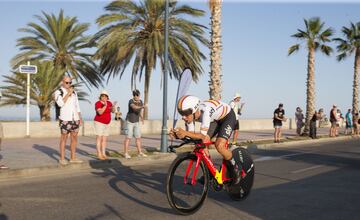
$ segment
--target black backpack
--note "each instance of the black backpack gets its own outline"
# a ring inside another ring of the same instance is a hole
[[[61,107],[57,104],[56,100],[55,99],[55,119],[58,120],[59,120],[60,112]],[[60,91],[60,95],[62,98],[64,93],[62,89],[61,88],[57,90]]]

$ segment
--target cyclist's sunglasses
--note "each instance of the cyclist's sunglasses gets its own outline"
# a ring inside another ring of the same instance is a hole
[[[190,108],[188,109],[182,110],[178,109],[179,114],[182,116],[187,116],[192,114],[192,109]]]

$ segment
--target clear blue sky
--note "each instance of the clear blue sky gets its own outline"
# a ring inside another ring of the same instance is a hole
[[[243,118],[271,118],[274,109],[279,102],[283,102],[288,117],[292,117],[297,105],[305,109],[307,55],[304,49],[288,58],[287,53],[288,47],[298,42],[289,36],[296,32],[297,28],[304,29],[303,18],[319,17],[329,26],[333,27],[336,31],[336,36],[341,36],[340,30],[343,25],[348,26],[351,21],[360,22],[359,1],[348,1],[344,3],[333,1],[316,1],[319,3],[307,3],[308,1],[298,1],[292,4],[285,1],[260,1],[253,3],[246,1],[229,1],[225,0],[223,4],[222,30],[223,42],[222,64],[223,76],[223,100],[228,102],[236,91],[240,92],[245,103]],[[22,36],[18,29],[26,26],[28,22],[37,20],[32,15],[40,15],[41,11],[57,14],[62,8],[67,16],[77,16],[79,21],[91,23],[91,27],[87,34],[94,34],[99,30],[94,20],[105,12],[103,8],[110,1],[6,1],[0,0],[0,25],[1,29],[0,52],[0,84],[4,83],[2,75],[9,75],[10,65],[10,59],[18,53],[15,40]],[[323,107],[328,112],[334,102],[344,111],[351,106],[352,94],[353,56],[344,62],[338,63],[334,55],[329,58],[317,52],[315,65],[316,82],[317,108]],[[131,96],[130,85],[130,67],[122,79],[116,78],[104,87],[109,91],[111,100],[119,102],[122,112],[126,114],[128,101]],[[156,69],[151,80],[149,108],[151,119],[161,119],[162,111],[162,91],[160,87],[160,69]],[[191,85],[190,93],[195,94],[204,99],[208,98],[209,60],[203,62],[204,73],[198,84]],[[0,119],[13,118],[25,119],[25,106],[0,108]],[[97,98],[100,89],[90,90],[92,104],[80,103],[85,118],[90,119],[94,117],[94,109],[93,105]],[[207,1],[180,1],[206,11],[206,16],[196,21],[208,26],[210,22]],[[169,116],[173,114],[177,84],[177,80],[169,80]],[[32,118],[38,121],[38,107],[32,107],[31,112]],[[209,54],[208,50],[203,48],[204,54]],[[142,82],[139,89],[143,90]]]

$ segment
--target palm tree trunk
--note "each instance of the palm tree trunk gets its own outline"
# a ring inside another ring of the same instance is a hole
[[[49,121],[51,120],[50,115],[50,105],[40,105],[38,106],[40,110],[40,117],[41,121]]]
[[[149,90],[151,74],[151,69],[147,67],[146,68],[145,80],[144,85],[144,103],[147,107],[148,106],[149,96]],[[148,118],[148,107],[144,108],[144,119],[147,120]]]
[[[359,112],[359,76],[360,58],[360,48],[357,48],[356,50],[354,66],[354,73],[353,90],[353,103],[352,101],[353,114]]]
[[[308,66],[307,85],[307,92],[306,109],[306,113],[305,124],[304,133],[308,133],[309,129],[310,123],[311,118],[315,112],[315,51],[313,48],[309,48],[308,57]]]
[[[221,99],[222,86],[221,77],[221,53],[222,49],[221,40],[221,0],[212,0],[213,4],[211,6],[211,48],[210,61],[211,63],[209,87],[209,94],[211,99],[217,99],[217,100]]]

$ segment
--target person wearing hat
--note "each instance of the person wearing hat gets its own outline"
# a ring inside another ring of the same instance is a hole
[[[98,159],[103,160],[107,159],[106,154],[106,150],[107,138],[109,135],[109,125],[111,121],[111,113],[114,113],[117,102],[114,102],[114,106],[109,100],[109,95],[107,91],[103,90],[100,94],[99,99],[100,100],[95,103],[95,107],[96,113],[94,120],[94,124],[96,137],[96,145],[97,155]]]
[[[233,98],[230,102],[229,104],[231,108],[232,108],[235,113],[236,117],[236,123],[233,134],[233,142],[231,143],[236,144],[237,142],[237,141],[239,130],[239,117],[241,114],[242,109],[245,103],[241,103],[240,105],[240,100],[241,98],[240,93],[236,93]]]
[[[278,106],[278,107],[274,112],[273,123],[275,131],[274,134],[274,142],[276,143],[280,143],[281,135],[282,122],[287,120],[285,117],[285,112],[283,108],[283,104],[281,102]]]

